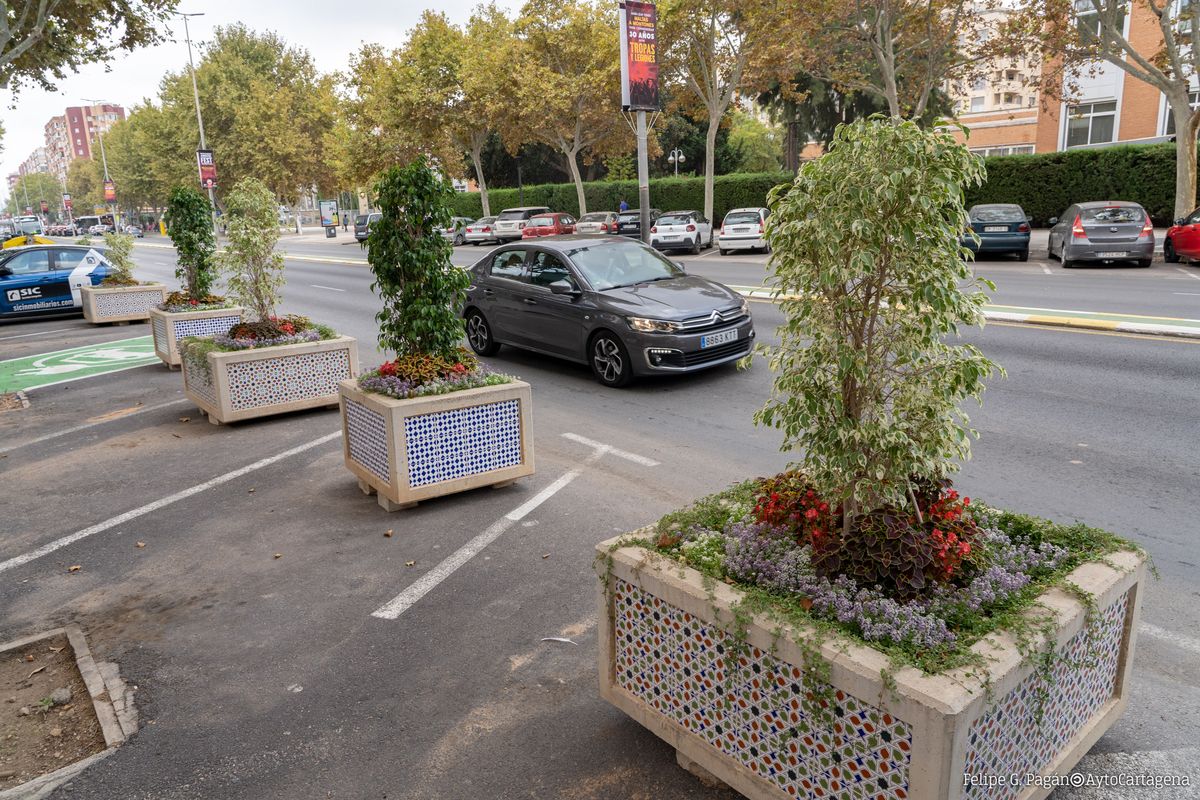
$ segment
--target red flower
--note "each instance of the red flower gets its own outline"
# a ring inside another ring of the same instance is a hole
[[[396,376],[396,366],[395,362],[386,362],[380,366],[378,371],[381,376],[392,377]]]
[[[199,301],[196,299],[189,299],[189,304],[194,306],[199,305]]]

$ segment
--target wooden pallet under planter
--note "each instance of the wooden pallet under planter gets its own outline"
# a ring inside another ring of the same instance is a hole
[[[333,339],[226,352],[212,350],[206,354],[208,371],[200,369],[183,359],[183,374],[186,394],[214,424],[224,423],[318,407],[337,407],[339,383],[358,374],[357,342],[353,337],[340,336]]]
[[[500,486],[534,473],[530,385],[517,379],[509,383],[464,390],[446,394],[400,400],[361,390],[354,380],[341,383],[341,407],[345,464],[357,477],[363,493],[378,493],[379,504],[387,511],[414,506],[422,500],[484,486]]]
[[[1125,710],[1146,566],[1141,555],[1123,551],[1073,570],[1068,579],[1095,599],[1096,621],[1085,629],[1085,605],[1075,596],[1057,588],[1045,592],[1031,614],[1055,614],[1056,648],[1067,657],[1056,661],[1049,683],[1021,657],[1014,635],[1000,631],[972,647],[989,661],[986,670],[960,670],[931,676],[911,667],[897,670],[890,690],[880,678],[889,661],[883,653],[834,635],[809,640],[811,634],[759,615],[746,618],[742,638],[727,632],[739,628],[733,612],[744,593],[640,546],[617,547],[620,537],[599,544],[597,564],[601,573],[600,684],[602,696],[676,749],[679,764],[698,774],[714,776],[748,798],[853,798],[857,800],[1041,800],[1052,790],[1048,785],[995,785],[996,777],[1066,774]],[[795,641],[814,641],[808,651],[829,666],[826,675],[805,670],[804,650]]]
[[[177,367],[182,363],[178,344],[181,339],[190,336],[209,336],[227,333],[230,328],[243,320],[243,309],[237,306],[222,309],[182,312],[167,312],[155,308],[150,311],[154,347],[156,355],[170,368]]]
[[[163,284],[155,283],[149,283],[133,286],[80,286],[83,313],[86,320],[93,324],[138,321],[149,320],[152,310],[166,299],[167,291]]]

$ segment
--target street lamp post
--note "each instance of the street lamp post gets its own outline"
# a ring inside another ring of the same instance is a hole
[[[674,171],[675,177],[678,177],[679,171],[679,164],[686,160],[683,153],[680,149],[676,148],[668,154],[668,162],[674,165]]]
[[[111,179],[108,171],[105,150],[103,143],[103,136],[104,130],[102,125],[97,127],[97,138],[101,150],[104,179],[106,185]],[[113,223],[114,233],[121,233],[119,211],[119,205],[114,198],[113,210]],[[83,98],[85,102],[90,103],[94,109],[98,107],[102,109],[103,101]],[[108,201],[105,197],[105,207],[108,208]]]
[[[188,17],[204,16],[203,12],[184,13],[180,12],[174,12],[183,19],[187,44],[189,63],[189,68],[192,82],[195,107],[198,124],[200,144],[200,150],[207,150],[206,140],[202,116],[195,70],[193,60],[188,21]],[[213,224],[214,238],[218,235],[214,189],[210,184],[207,188],[213,216]]]

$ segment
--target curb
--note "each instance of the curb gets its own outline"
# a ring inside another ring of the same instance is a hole
[[[290,260],[358,266],[369,266],[369,262],[365,260],[358,260],[339,258],[334,258],[294,254],[282,251],[286,258]],[[138,243],[137,246],[141,247],[174,250],[173,245],[160,244],[156,243]],[[220,253],[224,252],[224,248],[220,248],[214,252]]]

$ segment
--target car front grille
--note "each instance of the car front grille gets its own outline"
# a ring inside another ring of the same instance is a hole
[[[712,313],[683,320],[681,324],[681,331],[690,333],[704,332],[710,330],[727,327],[732,323],[740,323],[747,317],[739,306],[716,311],[715,319]]]
[[[736,355],[743,355],[749,352],[751,344],[751,339],[740,339],[728,343],[683,354],[683,365],[689,367],[712,362]]]

